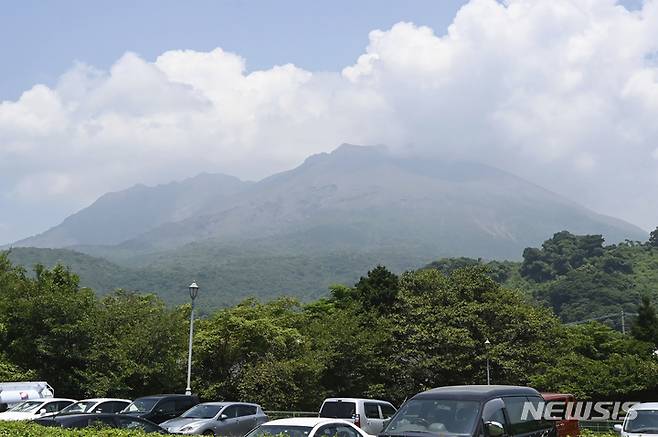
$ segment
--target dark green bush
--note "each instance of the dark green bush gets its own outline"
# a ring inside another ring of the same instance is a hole
[[[32,423],[26,422],[12,422],[0,421],[0,437],[96,437],[135,437],[151,435],[158,435],[156,434],[149,434],[139,431],[133,431],[105,428],[67,429],[55,427],[46,427]]]

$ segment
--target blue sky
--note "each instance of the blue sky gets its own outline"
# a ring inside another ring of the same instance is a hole
[[[105,70],[127,51],[134,51],[149,61],[167,50],[184,49],[207,51],[219,46],[247,58],[247,69],[265,69],[278,64],[292,63],[309,70],[336,70],[354,62],[366,45],[368,32],[374,29],[387,29],[399,21],[408,21],[429,26],[439,33],[446,29],[465,0],[425,0],[403,1],[370,0],[354,1],[336,0],[328,1],[296,0],[292,1],[206,0],[185,1],[157,0],[99,2],[80,0],[43,1],[23,0],[3,3],[0,19],[0,51],[4,59],[0,84],[0,100],[14,100],[24,91],[39,83],[51,84],[77,60]]]

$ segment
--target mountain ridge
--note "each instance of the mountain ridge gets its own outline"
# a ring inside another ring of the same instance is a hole
[[[250,183],[222,174],[201,175],[178,182],[151,187],[138,186],[100,197],[95,203],[42,234],[19,242],[13,246],[51,246],[70,249],[110,261],[118,266],[147,269],[149,281],[138,280],[145,288],[173,290],[191,277],[212,281],[218,296],[233,296],[287,294],[306,296],[324,292],[333,281],[354,281],[363,271],[382,263],[397,271],[420,267],[429,260],[457,256],[491,259],[518,259],[525,248],[539,245],[547,236],[566,229],[576,234],[603,234],[608,242],[646,239],[646,233],[632,224],[591,211],[573,201],[502,170],[482,164],[393,155],[383,147],[343,145],[332,152],[310,156],[299,166]]]

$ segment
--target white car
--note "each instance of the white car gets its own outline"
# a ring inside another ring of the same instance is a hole
[[[0,421],[7,421],[30,420],[35,419],[56,413],[75,402],[73,399],[59,398],[47,398],[43,399],[28,400],[18,404],[6,411],[0,414]]]
[[[633,437],[658,435],[658,403],[640,403],[631,407],[628,412],[622,425],[614,425],[614,429],[623,437]]]
[[[311,418],[294,418],[273,420],[257,427],[248,433],[245,437],[266,437],[283,435],[289,437],[371,437],[366,432],[347,421],[339,419],[313,417]]]
[[[352,423],[357,427],[363,429],[367,434],[376,435],[382,432],[385,422],[393,416],[397,410],[392,404],[386,401],[374,399],[352,398],[326,398],[320,409],[319,416],[326,418],[334,418],[343,419]]]
[[[132,401],[127,399],[105,398],[92,398],[78,401],[61,410],[57,415],[75,414],[94,413],[118,413],[128,406]]]

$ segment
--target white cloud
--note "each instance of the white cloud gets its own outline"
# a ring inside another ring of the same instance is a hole
[[[647,0],[640,10],[630,12],[610,0],[473,0],[459,11],[445,35],[437,35],[432,29],[401,22],[389,29],[371,31],[365,53],[340,72],[316,73],[289,64],[247,73],[244,58],[218,48],[210,52],[169,51],[150,62],[128,52],[106,72],[78,63],[52,89],[38,84],[17,100],[0,103],[0,183],[12,197],[44,204],[63,198],[79,207],[106,191],[119,189],[139,182],[154,183],[189,176],[202,171],[221,171],[252,179],[288,168],[312,153],[328,150],[341,143],[388,144],[402,153],[429,153],[488,162],[519,174],[598,209],[652,228],[658,222],[656,145],[658,137],[658,0]]]

